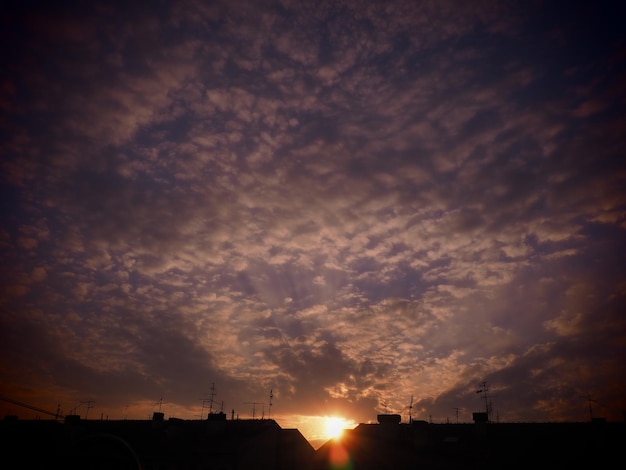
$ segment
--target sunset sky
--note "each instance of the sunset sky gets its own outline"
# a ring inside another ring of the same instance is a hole
[[[626,393],[626,8],[615,2],[505,1],[228,1],[12,2],[1,11],[2,67],[0,74],[0,257],[0,395],[48,410],[114,419],[145,419],[160,408],[167,418],[197,419],[208,410],[212,386],[216,408],[243,418],[274,417],[283,428],[297,427],[311,440],[321,437],[323,416],[340,416],[350,423],[375,422],[377,413],[398,413],[424,420],[469,422],[473,412],[485,410],[481,384],[487,382],[495,421],[586,421],[592,416],[622,421]],[[38,412],[0,400],[0,412],[33,419]]]

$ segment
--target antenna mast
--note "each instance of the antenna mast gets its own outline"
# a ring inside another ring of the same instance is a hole
[[[211,387],[211,391],[209,403],[209,416],[212,412],[212,410],[215,394],[215,384],[216,383],[212,382]]]
[[[455,410],[456,414],[456,422],[458,425],[459,421],[459,409],[458,407],[454,407],[456,408],[452,408]]]
[[[260,402],[247,402],[244,404],[252,404],[252,419],[255,419],[256,409],[256,405],[260,405],[258,404],[264,405],[264,403]]]
[[[271,419],[271,411],[273,395],[273,391],[271,388],[269,398],[269,406],[268,415],[268,419]]]
[[[411,396],[409,408],[409,424],[412,424],[412,416],[413,400],[413,396]]]
[[[202,407],[200,417],[202,420],[205,405],[208,401],[209,405],[209,410],[208,415],[212,415],[212,411],[214,400],[215,394],[216,396],[215,389],[215,384],[214,381],[211,385],[211,389],[210,398],[206,399],[201,399],[202,403]],[[222,411],[223,409],[223,400],[222,402]]]
[[[491,403],[489,399],[488,392],[489,389],[485,380],[481,384],[480,389],[476,391],[476,393],[483,394],[483,398],[484,398],[487,416],[487,421],[491,423]]]
[[[590,421],[593,421],[592,405],[591,404],[592,401],[590,393],[588,391],[587,396],[588,404]]]

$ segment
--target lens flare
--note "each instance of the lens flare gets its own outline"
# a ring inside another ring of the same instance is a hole
[[[333,443],[329,453],[329,463],[332,470],[352,470],[352,464],[349,453],[342,444],[337,442],[338,443]]]

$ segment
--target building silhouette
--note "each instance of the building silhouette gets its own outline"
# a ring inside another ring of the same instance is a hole
[[[153,470],[188,469],[192,470],[269,469],[314,469],[316,451],[297,429],[283,429],[272,419],[242,420],[226,420],[223,413],[211,415],[205,420],[163,419],[163,413],[154,413],[152,420],[82,420],[78,415],[70,415],[62,422],[54,420],[25,421],[13,419],[6,419],[0,423],[0,440],[4,465],[16,462],[23,468],[35,469],[39,468]]]
[[[283,429],[272,419],[228,419],[223,412],[210,414],[205,420],[164,419],[163,413],[155,412],[150,420],[86,420],[77,415],[68,415],[63,421],[54,419],[22,420],[8,416],[0,422],[1,467],[86,469],[153,470],[218,470],[349,469],[353,470],[410,469],[489,469],[536,467],[564,468],[585,465],[595,468],[613,466],[624,460],[624,444],[626,440],[626,422],[612,423],[600,420],[581,423],[491,423],[481,419],[473,423],[437,424],[413,420],[407,424],[401,423],[400,415],[379,415],[377,424],[360,424],[352,430],[345,430],[341,438],[329,440],[316,451],[297,429]]]
[[[575,423],[490,423],[480,413],[475,423],[453,424],[432,424],[425,421],[413,421],[409,424],[400,424],[400,415],[378,415],[378,424],[361,424],[352,430],[346,430],[340,440],[331,440],[318,449],[316,456],[321,468],[349,468],[353,470],[410,469],[479,469],[484,470],[510,468],[576,468],[581,465],[588,465],[592,468],[612,468],[618,462],[623,462],[626,439],[626,423],[598,421]]]

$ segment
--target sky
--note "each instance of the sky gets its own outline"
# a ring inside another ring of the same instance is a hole
[[[618,2],[504,1],[184,1],[9,2],[1,13],[0,140],[0,396],[39,408],[96,419],[147,419],[156,410],[181,419],[196,419],[218,409],[241,419],[273,418],[284,428],[298,428],[310,441],[323,437],[323,417],[341,417],[349,425],[376,421],[379,413],[399,413],[404,421],[471,422],[473,412],[491,409],[491,419],[503,422],[587,421],[591,416],[623,421],[626,408],[626,62],[625,7]],[[0,414],[52,418],[2,399]]]

